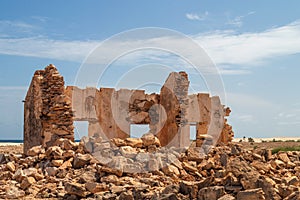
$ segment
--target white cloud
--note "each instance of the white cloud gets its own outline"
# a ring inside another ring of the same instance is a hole
[[[43,23],[47,22],[47,21],[51,19],[49,17],[41,16],[31,16],[32,19],[39,21]]]
[[[100,43],[96,41],[72,41],[54,40],[46,38],[38,37],[32,37],[30,38],[4,39],[0,39],[0,54],[13,55],[25,56],[54,59],[71,61],[80,62],[84,59],[95,46]]]
[[[254,116],[249,114],[238,114],[231,116],[241,122],[253,122],[254,120]]]
[[[187,13],[186,16],[187,19],[192,20],[204,21],[208,17],[209,13],[206,11],[205,13],[201,14],[191,13]]]
[[[233,19],[230,19],[226,24],[235,26],[240,27],[243,25],[243,21],[242,20],[244,16],[238,16]]]
[[[235,32],[220,32],[205,34],[201,34],[195,38],[206,50],[216,64],[239,65],[256,65],[278,56],[282,56],[300,53],[300,20],[287,25],[275,28],[272,28],[261,32],[236,34]]]
[[[237,33],[233,31],[220,31],[198,34],[189,36],[201,46],[202,46],[223,74],[238,74],[250,72],[249,67],[257,65],[270,60],[275,57],[300,53],[300,20],[280,27],[271,28],[261,32]],[[29,37],[25,38],[0,38],[0,54],[26,56],[55,59],[79,62],[83,62],[84,58],[102,41],[73,41],[55,40],[44,37]],[[139,39],[128,41],[117,41],[107,48],[102,58],[108,57],[117,50],[121,51],[124,47],[141,45],[146,46],[150,46],[154,44],[167,44],[175,49],[186,47],[185,40],[172,37],[157,38],[144,40]],[[165,59],[160,52],[153,52],[145,54],[141,50],[141,53],[136,53],[135,56],[128,57],[127,61],[149,58],[159,61]],[[199,59],[199,52],[192,52],[185,48],[189,55]],[[174,59],[174,65],[178,65],[178,60]],[[21,27],[24,25],[18,25]]]
[[[37,27],[31,24],[26,23],[21,21],[16,21],[4,20],[0,20],[0,33],[1,37],[9,36],[14,35],[14,37],[16,33],[26,34],[30,33],[34,30],[38,28]]]
[[[237,16],[233,19],[228,19],[227,23],[225,24],[232,25],[237,27],[241,27],[243,24],[243,19],[248,16],[256,13],[254,11],[250,11],[252,12],[249,12],[245,15]]]

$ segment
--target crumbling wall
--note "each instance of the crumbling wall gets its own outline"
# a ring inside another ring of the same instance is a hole
[[[25,117],[24,122],[24,152],[26,153],[28,149],[37,145],[50,146],[59,138],[66,138],[74,141],[73,113],[70,102],[64,93],[65,91],[63,78],[56,69],[54,65],[49,65],[43,70],[38,70],[35,74],[25,99],[24,113]]]
[[[33,78],[26,97],[24,108],[24,153],[33,146],[39,145],[50,146],[59,138],[66,138],[74,140],[73,121],[89,121],[88,131],[90,136],[98,135],[105,139],[119,138],[124,139],[130,137],[130,124],[149,124],[150,132],[158,137],[162,146],[171,145],[169,146],[186,147],[190,144],[190,125],[196,125],[196,146],[202,146],[204,139],[210,138],[211,143],[217,142],[226,144],[231,141],[233,134],[232,127],[227,124],[226,116],[229,116],[230,109],[223,106],[217,96],[211,97],[207,94],[198,94],[188,95],[189,82],[188,75],[184,72],[172,72],[167,79],[161,90],[160,94],[145,94],[145,90],[137,90],[121,89],[116,91],[114,88],[90,88],[82,89],[72,86],[68,86],[65,90],[63,77],[59,74],[57,70],[53,65],[49,65],[43,70],[36,71]]]
[[[74,111],[74,121],[89,121],[88,135],[93,136],[96,134],[106,139],[119,138],[125,138],[130,137],[130,124],[151,124],[151,120],[157,120],[152,110],[151,118],[149,113],[151,113],[150,108],[155,104],[159,104],[159,95],[155,94],[146,95],[144,90],[132,90],[124,89],[116,90],[112,88],[100,88],[99,90],[96,88],[88,88],[82,89],[72,86],[67,86],[65,93],[72,101],[72,107]]]
[[[221,143],[228,144],[232,139],[234,134],[233,133],[232,128],[227,122],[226,116],[227,118],[231,111],[228,107],[226,108],[222,105],[219,97],[217,96],[210,97],[209,94],[202,93],[195,94],[189,95],[189,102],[188,115],[189,123],[196,123],[196,146],[201,147],[204,141],[212,143]]]

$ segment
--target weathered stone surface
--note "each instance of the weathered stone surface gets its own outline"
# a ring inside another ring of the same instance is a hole
[[[235,200],[235,197],[231,196],[233,195],[228,194],[223,196],[219,198],[217,199],[219,200]]]
[[[186,126],[188,121],[187,116],[187,111],[189,99],[188,98],[188,89],[189,85],[188,76],[185,72],[180,72],[178,73],[174,72],[170,74],[161,90],[160,95],[160,104],[164,107],[166,114],[166,120],[158,120],[160,121],[157,125],[158,127],[162,127],[157,134],[162,146],[167,146],[165,145],[174,146],[185,147],[189,145],[189,137],[187,137],[189,134],[189,128],[190,127]],[[164,122],[164,124],[159,124]]]
[[[65,189],[67,193],[68,194],[75,195],[81,197],[85,197],[87,194],[85,187],[83,184],[73,183],[68,182],[66,183],[65,184]]]
[[[45,168],[45,172],[46,172],[48,176],[55,176],[57,174],[58,170],[56,167],[47,167]]]
[[[182,181],[181,183],[180,181],[180,193],[185,194],[183,195],[188,195],[189,197],[189,199],[196,199],[198,194],[198,185],[195,183],[186,181]]]
[[[169,176],[175,176],[173,175],[178,176],[180,175],[180,170],[179,172],[178,168],[173,165],[169,164],[171,165],[168,165],[162,168],[163,173],[164,173]]]
[[[97,193],[105,191],[108,191],[109,190],[107,185],[103,183],[90,182],[86,182],[88,183],[85,183],[85,186],[88,191],[92,193]]]
[[[126,137],[125,142],[127,146],[136,147],[142,147],[143,145],[143,140],[139,138],[127,138]]]
[[[16,168],[13,162],[8,162],[6,165],[6,166],[11,172],[15,172]]]
[[[294,192],[284,199],[285,200],[296,200],[300,199],[300,191],[295,191],[297,192]]]
[[[134,197],[131,191],[125,191],[121,193],[119,197],[119,200],[134,200]]]
[[[253,199],[260,200],[265,200],[264,193],[262,189],[260,188],[256,189],[252,189],[243,191],[240,191],[237,195],[237,200]]]
[[[30,156],[36,156],[40,154],[45,153],[45,151],[40,144],[39,146],[35,146],[31,148],[27,151],[27,155]]]
[[[32,177],[25,177],[22,182],[20,186],[23,190],[27,189],[29,187],[37,181]]]
[[[157,138],[151,133],[146,133],[148,134],[144,134],[141,139],[142,139],[143,143],[144,146],[147,147],[151,145],[153,145],[160,146],[160,142],[159,142],[158,138]]]
[[[225,190],[223,186],[214,186],[212,187],[208,187],[200,189],[198,193],[198,199],[201,200],[216,200],[221,197],[225,194]]]
[[[289,158],[286,153],[279,153],[278,155],[279,159],[286,163],[287,163],[291,162]]]
[[[74,162],[73,164],[74,168],[79,168],[83,167],[89,163],[92,158],[90,154],[77,154],[74,158]]]
[[[5,198],[10,199],[19,199],[25,196],[25,192],[22,190],[21,190],[17,187],[13,185],[9,185],[6,190],[5,193]]]

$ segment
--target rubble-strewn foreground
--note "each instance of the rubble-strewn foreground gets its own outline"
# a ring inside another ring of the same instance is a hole
[[[44,69],[35,72],[24,102],[24,151],[22,155],[0,155],[0,198],[15,199],[21,198],[88,199],[165,199],[236,200],[283,199],[292,200],[300,199],[299,179],[300,169],[299,152],[280,153],[272,156],[270,150],[246,151],[238,145],[230,144],[233,134],[232,127],[226,122],[231,110],[222,105],[219,97],[206,94],[188,94],[189,82],[186,72],[171,72],[159,94],[146,94],[144,90],[135,90],[107,88],[90,88],[82,89],[72,86],[65,88],[64,81],[55,66],[49,65]],[[79,144],[74,142],[74,121],[89,121],[88,137],[84,137]],[[149,124],[149,132],[140,138],[130,138],[130,128],[131,124]],[[190,126],[196,126],[196,140],[189,148],[190,138]],[[215,147],[215,144],[229,144]]]
[[[15,199],[25,197],[29,199],[36,198],[78,199],[82,198],[89,199],[191,199],[211,200],[215,199],[224,200],[236,199],[240,200],[261,199],[282,199],[293,200],[300,199],[300,186],[299,182],[300,172],[300,152],[279,153],[273,156],[269,150],[261,150],[257,152],[245,151],[238,144],[225,146],[212,147],[206,144],[201,147],[191,147],[185,151],[181,149],[160,147],[160,143],[154,135],[146,134],[140,139],[131,138],[123,140],[118,138],[106,141],[98,137],[85,138],[78,144],[66,139],[58,139],[52,146],[45,149],[40,146],[33,147],[27,152],[28,156],[6,155],[0,155],[0,198]],[[210,151],[206,156],[205,151]]]

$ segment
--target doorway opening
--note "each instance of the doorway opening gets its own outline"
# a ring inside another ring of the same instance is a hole
[[[79,141],[84,136],[88,136],[88,130],[89,122],[87,121],[75,121],[73,122],[74,128],[74,133],[75,141]]]
[[[194,123],[190,123],[190,141],[195,141],[196,139],[197,129],[196,122]]]
[[[130,137],[133,138],[141,138],[144,134],[149,132],[150,130],[149,125],[147,124],[131,124],[130,127]]]

